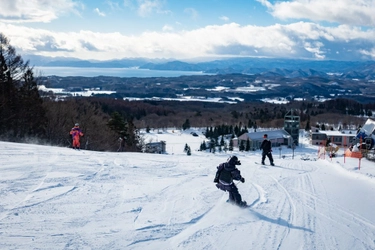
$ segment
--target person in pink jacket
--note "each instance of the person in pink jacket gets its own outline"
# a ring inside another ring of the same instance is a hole
[[[73,149],[80,149],[80,137],[84,136],[84,135],[80,128],[78,123],[76,123],[74,127],[71,129],[70,134],[72,137],[73,143],[72,145]]]

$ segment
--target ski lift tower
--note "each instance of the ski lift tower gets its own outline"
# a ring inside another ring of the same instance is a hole
[[[300,117],[292,110],[290,110],[284,117],[284,130],[288,132],[291,136],[293,141],[293,143],[296,147],[298,145],[299,137],[300,121]]]

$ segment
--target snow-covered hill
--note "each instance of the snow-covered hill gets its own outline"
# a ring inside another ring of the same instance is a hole
[[[242,164],[239,168],[246,181],[237,185],[242,197],[250,204],[249,208],[241,209],[226,202],[228,194],[217,189],[213,182],[217,165],[228,158],[229,153],[208,153],[196,151],[204,139],[200,132],[200,137],[194,137],[187,131],[168,130],[161,133],[146,134],[147,140],[166,140],[168,154],[118,153],[108,152],[78,151],[66,148],[0,142],[0,249],[195,249],[375,249],[375,164],[364,159],[344,158],[341,150],[337,158],[316,159],[318,149],[302,141],[293,154],[291,149],[274,149],[275,167],[257,165],[261,157],[260,152],[230,152],[239,157]],[[183,150],[186,143],[192,148],[192,155],[188,156]]]

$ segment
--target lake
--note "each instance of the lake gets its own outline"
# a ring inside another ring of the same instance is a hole
[[[88,77],[103,76],[126,77],[178,77],[184,75],[213,75],[207,73],[192,71],[181,71],[159,70],[155,70],[132,68],[104,68],[82,67],[39,67],[35,66],[34,69],[35,76],[49,76],[54,75],[63,77],[70,76],[79,76]]]

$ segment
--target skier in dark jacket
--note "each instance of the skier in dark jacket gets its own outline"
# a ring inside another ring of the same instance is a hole
[[[224,191],[229,191],[229,201],[241,207],[247,207],[246,201],[242,201],[241,195],[240,195],[236,186],[233,182],[235,180],[240,181],[244,184],[245,180],[241,175],[240,172],[236,167],[236,165],[241,165],[241,163],[236,156],[233,156],[226,161],[228,162],[222,163],[218,166],[214,181],[217,187],[218,188]]]
[[[260,144],[260,148],[262,151],[262,165],[265,165],[265,161],[264,163],[266,156],[267,156],[269,160],[271,165],[274,166],[274,162],[272,154],[272,147],[271,143],[268,139],[268,135],[266,134],[263,135],[264,139],[261,145]]]

